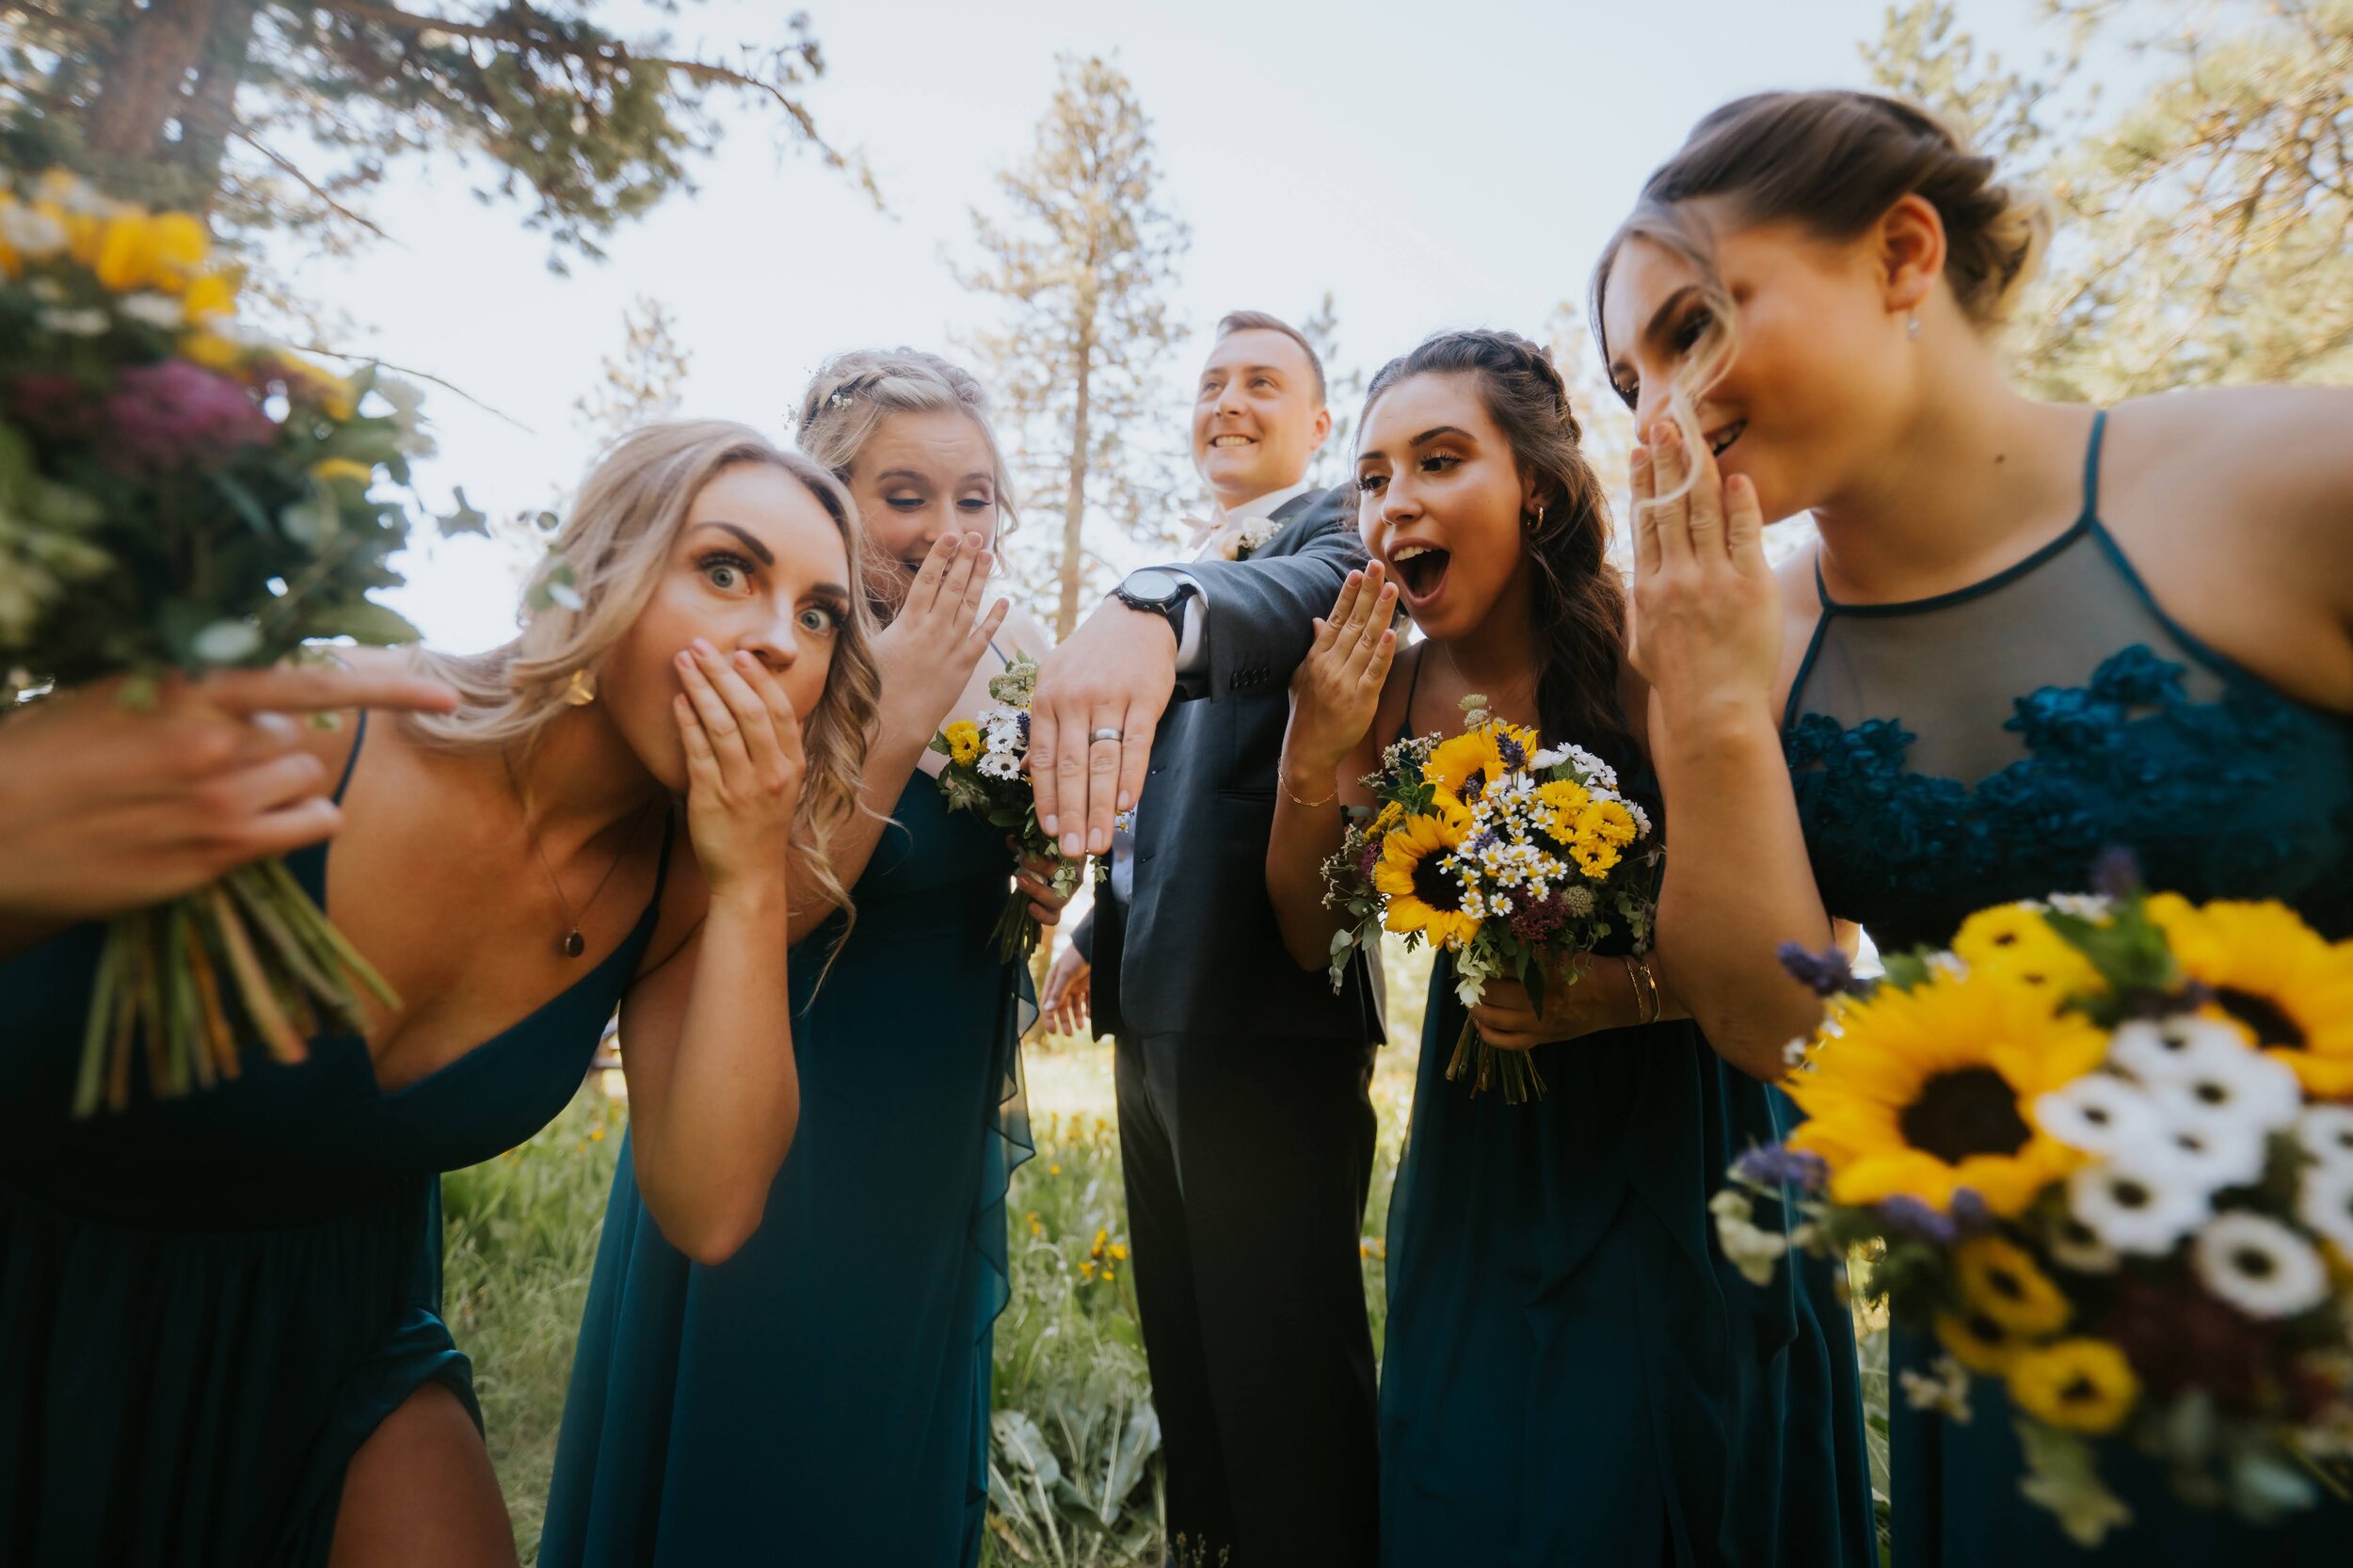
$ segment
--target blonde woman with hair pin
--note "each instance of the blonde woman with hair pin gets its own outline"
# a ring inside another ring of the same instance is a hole
[[[944,722],[987,704],[986,682],[1018,653],[1043,653],[1044,634],[1000,598],[985,609],[1000,519],[1011,517],[1009,485],[978,383],[936,356],[901,349],[841,354],[822,367],[799,405],[798,443],[845,485],[869,525],[864,589],[888,620],[874,646],[884,696],[865,775],[863,808],[826,840],[856,902],[855,925],[815,906],[795,912],[792,1033],[806,1098],[798,1141],[774,1179],[761,1226],[723,1265],[705,1266],[647,1223],[651,1195],[627,1160],[617,1172],[564,1417],[540,1560],[545,1568],[778,1562],[952,1565],[977,1561],[986,1512],[992,1325],[1008,1294],[1004,1195],[1010,1169],[1029,1153],[1016,1043],[1033,1011],[1026,968],[1002,959],[990,935],[1016,866],[1001,834],[972,814],[946,811],[926,745]],[[1017,874],[1039,920],[1052,922],[1062,902],[1030,867]]]
[[[2133,851],[2150,886],[2193,898],[2281,899],[2331,939],[2353,934],[2353,392],[2260,386],[2178,392],[2100,409],[2032,402],[2006,379],[1993,339],[2047,238],[2041,210],[1928,114],[1892,98],[1827,91],[1763,94],[1715,110],[1651,179],[1596,272],[1593,313],[1609,373],[1638,419],[1633,662],[1653,686],[1651,735],[1673,833],[1657,930],[1668,968],[1716,1048],[1763,1078],[1784,1072],[1783,1045],[1819,1020],[1817,1000],[1779,969],[1780,943],[1818,951],[1860,923],[1883,949],[1945,945],[1966,913],[2000,902],[2087,889],[2093,857],[2110,845]],[[2102,1464],[2132,1520],[2086,1550],[2016,1494],[2025,1464],[2000,1389],[1980,1382],[1965,1425],[1893,1403],[1893,1560],[1908,1568],[2344,1563],[2353,1552],[2353,1508],[2328,1500],[2266,1530],[2175,1500],[2160,1462],[2127,1451]],[[2189,1358],[2247,1357],[2257,1324],[2131,1311],[2129,1289],[2100,1325],[2152,1387],[2183,1378]],[[2009,1152],[2021,1112],[2004,1105],[1936,1138],[1946,1159]],[[1763,526],[1810,511],[1819,536],[1775,573],[1764,562]],[[2279,1019],[2241,1006],[2248,1027],[2273,1044]],[[1898,1336],[1897,1369],[1927,1357]]]
[[[480,1432],[469,1366],[440,1318],[439,1173],[488,1160],[527,1139],[568,1102],[616,1005],[623,1019],[639,1181],[656,1223],[697,1258],[724,1258],[759,1227],[770,1178],[793,1139],[799,1099],[783,961],[792,910],[841,899],[824,844],[854,803],[877,683],[853,565],[861,551],[856,510],[830,474],[737,424],[701,421],[651,426],[618,441],[586,476],[542,579],[567,585],[508,644],[482,655],[353,654],[361,675],[418,666],[457,693],[455,708],[302,732],[312,766],[336,785],[333,844],[296,852],[292,870],[401,999],[360,1034],[319,1036],[294,1066],[249,1047],[238,1078],[176,1101],[142,1097],[127,1113],[70,1121],[67,1094],[101,928],[76,925],[0,965],[0,1305],[14,1371],[0,1383],[0,1558],[11,1562],[265,1565],[513,1564],[513,1538]],[[435,706],[385,679],[392,699]]]

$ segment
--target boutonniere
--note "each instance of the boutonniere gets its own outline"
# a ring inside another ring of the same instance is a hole
[[[1237,562],[1247,559],[1251,554],[1270,541],[1280,530],[1280,524],[1271,517],[1256,519],[1229,534],[1221,541],[1225,558]]]

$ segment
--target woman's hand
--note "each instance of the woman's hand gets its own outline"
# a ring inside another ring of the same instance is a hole
[[[328,839],[341,823],[328,766],[304,745],[296,715],[363,709],[446,712],[457,695],[439,680],[403,672],[306,665],[220,672],[199,680],[167,680],[152,705],[135,709],[120,702],[119,680],[63,693],[0,716],[0,917],[28,923],[63,923],[144,907],[195,890],[238,866]]]
[[[983,616],[980,606],[995,558],[978,533],[944,535],[934,546],[912,583],[899,614],[876,637],[873,651],[881,680],[887,732],[915,736],[927,744],[946,720],[1011,605],[1001,597]]]
[[[1778,585],[1763,552],[1761,514],[1753,484],[1743,474],[1721,480],[1712,453],[1689,450],[1674,424],[1662,422],[1632,457],[1632,488],[1636,532],[1635,613],[1628,646],[1628,660],[1656,691],[1671,727],[1690,716],[1704,723],[1717,712],[1769,709],[1781,658],[1784,633]],[[1662,504],[1657,497],[1686,491]]]
[[[1083,1033],[1090,1023],[1091,964],[1080,955],[1075,943],[1065,943],[1051,964],[1044,984],[1041,1016],[1049,1032],[1069,1037]]]
[[[1296,786],[1318,792],[1370,728],[1396,648],[1397,636],[1392,625],[1399,589],[1385,580],[1385,568],[1377,561],[1346,578],[1329,618],[1317,618],[1311,649],[1291,680],[1292,709],[1285,743],[1286,771]]]
[[[1587,954],[1575,961],[1575,981],[1571,984],[1568,968],[1555,974],[1545,988],[1545,1008],[1540,1016],[1525,985],[1506,979],[1490,979],[1484,986],[1481,1003],[1469,1011],[1481,1037],[1499,1049],[1525,1050],[1540,1045],[1576,1039],[1602,1030],[1625,1027],[1634,1022],[1620,964]]]
[[[773,889],[780,908],[790,847],[806,766],[800,726],[782,685],[761,661],[744,650],[727,658],[708,642],[698,639],[674,661],[684,691],[674,699],[674,714],[685,750],[688,769],[687,819],[693,846],[714,904],[743,889]]]
[[[1019,890],[1031,896],[1030,913],[1043,926],[1052,926],[1058,923],[1062,911],[1076,892],[1077,879],[1072,877],[1070,891],[1058,891],[1052,880],[1066,863],[1056,855],[1045,855],[1018,858],[1014,880]],[[1009,840],[1009,844],[1018,855],[1018,845]]]

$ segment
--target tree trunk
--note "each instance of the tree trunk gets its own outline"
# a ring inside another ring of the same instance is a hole
[[[1079,326],[1072,434],[1055,633],[1057,643],[1067,640],[1078,623],[1080,587],[1084,569],[1081,536],[1090,447],[1090,396],[1094,329],[1092,309]]]
[[[216,0],[151,0],[130,22],[120,45],[104,66],[99,92],[91,111],[87,146],[94,155],[115,159],[152,158],[161,155],[163,128],[181,111],[188,75],[204,55]]]
[[[258,0],[214,0],[216,8],[192,91],[192,101],[184,111],[183,160],[189,172],[189,200],[208,210],[219,190],[226,146],[237,123],[235,104],[249,56]]]

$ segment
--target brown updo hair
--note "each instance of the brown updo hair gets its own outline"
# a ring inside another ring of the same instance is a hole
[[[1482,406],[1508,443],[1522,473],[1535,478],[1534,511],[1522,518],[1525,551],[1534,577],[1533,622],[1545,643],[1535,698],[1545,744],[1575,743],[1622,764],[1638,760],[1619,694],[1626,620],[1624,584],[1607,554],[1611,524],[1603,488],[1581,447],[1582,429],[1572,409],[1566,383],[1545,349],[1513,332],[1482,329],[1439,332],[1384,366],[1369,384],[1359,429],[1381,395],[1401,380],[1422,374],[1465,375],[1475,380]]]
[[[1965,317],[1983,331],[2001,326],[2049,244],[2050,216],[2041,198],[2002,184],[1996,165],[1923,108],[1892,97],[1849,89],[1753,94],[1724,104],[1699,120],[1681,149],[1646,179],[1634,212],[1606,247],[1592,277],[1589,314],[1605,366],[1611,359],[1601,312],[1610,270],[1626,239],[1641,235],[1687,259],[1701,277],[1710,322],[1676,374],[1671,403],[1690,440],[1689,406],[1731,361],[1737,321],[1705,232],[1683,209],[1702,198],[1725,198],[1743,225],[1793,220],[1833,241],[1858,236],[1906,195],[1918,195],[1937,209],[1948,248],[1943,274]]]

